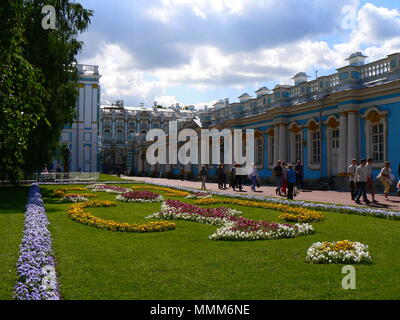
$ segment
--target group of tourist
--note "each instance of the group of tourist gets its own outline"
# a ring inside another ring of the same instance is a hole
[[[298,160],[295,166],[279,160],[273,171],[273,175],[275,176],[276,184],[276,194],[287,197],[288,199],[292,199],[297,193],[298,188],[304,189],[304,173],[303,166],[300,160]],[[243,192],[242,175],[237,174],[237,169],[242,166],[239,164],[234,164],[230,170],[229,187],[236,191]],[[221,163],[217,168],[216,173],[218,184],[218,188],[221,190],[227,190],[227,173],[224,164]],[[248,174],[248,178],[251,182],[251,190],[256,193],[256,188],[260,188],[261,184],[258,171],[255,165],[252,164]],[[206,187],[205,186],[208,174],[206,165],[203,165],[199,173],[202,183],[201,189],[205,191]]]
[[[300,188],[304,191],[304,172],[303,165],[299,159],[294,167],[293,164],[278,160],[276,165],[273,170],[273,176],[275,177],[276,189],[275,191],[277,195],[285,196],[289,199],[293,199],[293,198],[297,193]]]
[[[374,184],[375,178],[373,172],[373,161],[372,157],[367,159],[362,159],[360,164],[357,164],[357,160],[353,159],[348,171],[351,193],[351,197],[356,203],[361,204],[360,200],[362,196],[364,202],[369,206],[370,202],[376,203],[377,201],[375,198],[375,189]],[[378,180],[383,184],[384,188],[384,192],[385,200],[389,200],[389,194],[391,185],[395,182],[395,177],[392,173],[391,167],[391,163],[387,161],[376,178]],[[371,201],[367,198],[367,189],[371,195]],[[398,191],[400,193],[400,180],[397,185]],[[400,174],[400,164],[399,166],[399,176]]]

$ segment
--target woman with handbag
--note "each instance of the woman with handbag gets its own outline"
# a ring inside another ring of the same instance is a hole
[[[386,161],[388,162],[385,162],[385,167],[382,168],[377,178],[384,186],[384,190],[385,200],[389,200],[388,197],[390,191],[390,187],[394,178],[393,174],[392,174],[390,166],[390,162]]]

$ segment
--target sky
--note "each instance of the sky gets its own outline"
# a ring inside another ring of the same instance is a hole
[[[125,106],[138,106],[142,103],[150,108],[154,101],[164,106],[179,103],[183,105],[194,105],[198,108],[215,103],[219,99],[229,98],[234,103],[244,91],[253,96],[258,88],[265,86],[271,89],[277,84],[293,84],[292,77],[299,72],[306,72],[310,78],[335,73],[335,69],[347,65],[345,59],[354,51],[361,51],[368,56],[367,62],[384,58],[388,54],[400,52],[400,1],[394,0],[244,0],[75,0],[86,8],[94,10],[90,28],[79,37],[85,44],[77,59],[79,63],[98,65],[101,75],[101,104],[106,105],[123,98]]]

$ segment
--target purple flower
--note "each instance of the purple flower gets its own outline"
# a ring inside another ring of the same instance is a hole
[[[38,184],[32,184],[29,191],[25,214],[25,225],[19,253],[19,258],[17,262],[17,272],[18,280],[15,289],[15,298],[21,300],[59,300],[60,298],[57,281],[54,270],[55,263],[52,255],[52,244],[51,235],[47,228],[49,223],[47,217],[43,204]],[[51,280],[51,285],[44,285],[48,278]],[[50,269],[54,271],[51,274],[45,271]]]

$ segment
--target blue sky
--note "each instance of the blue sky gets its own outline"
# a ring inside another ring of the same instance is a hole
[[[384,57],[388,54],[400,51],[400,12],[398,0],[368,1],[358,0],[151,0],[79,0],[85,7],[95,11],[91,26],[80,38],[86,43],[78,58],[78,62],[99,65],[101,74],[102,104],[108,104],[119,98],[124,99],[125,105],[136,106],[142,102],[148,107],[155,101],[165,106],[178,102],[185,105],[193,104],[197,106],[210,105],[219,99],[229,98],[233,103],[241,93],[248,92],[251,96],[261,86],[272,88],[277,84],[292,84],[291,78],[296,72],[304,71],[314,78],[316,69],[322,75],[333,73],[335,69],[346,64],[344,60],[353,52],[361,50],[373,61]]]

